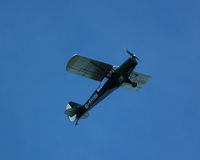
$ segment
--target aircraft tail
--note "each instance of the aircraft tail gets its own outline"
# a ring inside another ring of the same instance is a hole
[[[86,111],[86,108],[84,106],[74,102],[69,102],[66,107],[66,109],[65,114],[70,118],[68,119],[72,122],[79,119],[80,118],[87,118],[89,116],[88,112],[84,112]]]

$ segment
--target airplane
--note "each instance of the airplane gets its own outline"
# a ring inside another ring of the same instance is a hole
[[[72,122],[76,121],[75,125],[77,125],[80,118],[83,119],[87,118],[89,115],[88,111],[90,110],[101,101],[115,90],[119,88],[120,87],[129,89],[137,91],[143,87],[151,77],[151,76],[136,72],[133,71],[137,64],[138,64],[137,60],[139,60],[136,56],[125,48],[126,53],[127,53],[131,56],[124,63],[119,66],[116,66],[112,65],[102,62],[85,57],[75,54],[69,61],[66,66],[66,70],[69,72],[91,79],[101,82],[99,86],[94,92],[84,105],[79,104],[71,101],[67,104],[65,112],[71,122]],[[101,83],[103,83],[104,82],[103,86]]]

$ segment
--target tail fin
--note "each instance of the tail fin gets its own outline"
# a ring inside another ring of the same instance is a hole
[[[70,118],[68,119],[72,122],[79,119],[80,118],[87,118],[89,116],[88,112],[84,113],[86,109],[85,107],[77,103],[73,102],[69,102],[66,107],[66,109],[65,114]]]

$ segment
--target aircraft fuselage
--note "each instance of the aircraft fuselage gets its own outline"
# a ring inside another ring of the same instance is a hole
[[[124,82],[130,82],[129,78],[128,80],[129,75],[133,70],[137,64],[137,61],[134,59],[136,58],[129,58],[121,65],[114,70],[114,68],[110,71],[106,77],[107,78],[105,83],[103,86],[99,86],[94,92],[84,105],[85,109],[83,113],[81,113],[80,117],[86,112],[87,112],[91,109],[102,100],[115,90],[120,87],[120,85]]]

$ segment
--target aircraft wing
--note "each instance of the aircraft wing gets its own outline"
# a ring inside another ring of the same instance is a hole
[[[85,77],[95,80],[100,81],[104,80],[103,79],[108,73],[112,68],[113,66],[109,64],[107,64],[103,62],[98,61],[85,57],[78,55],[74,55],[69,61],[66,67],[66,70],[69,72]]]
[[[124,82],[121,86],[123,88],[125,88],[137,91],[138,90],[142,88],[148,81],[151,77],[151,76],[136,72],[132,72],[129,76],[129,80],[133,83],[133,82],[137,83],[137,86],[135,87],[133,87],[131,83]]]

